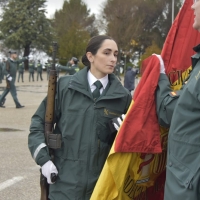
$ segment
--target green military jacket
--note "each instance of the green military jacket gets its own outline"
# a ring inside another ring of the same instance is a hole
[[[18,67],[18,71],[19,73],[23,73],[24,71],[24,63],[23,62],[19,64]]]
[[[17,60],[13,60],[9,58],[7,60],[5,66],[6,64],[5,75],[11,74],[9,75],[12,77],[12,81],[10,81],[10,84],[14,84],[16,77],[17,68],[19,64],[20,63],[26,60],[28,58],[24,57],[21,59]]]
[[[34,73],[35,69],[35,64],[33,62],[29,62],[28,69],[29,69],[29,73]]]
[[[78,65],[76,64],[75,64],[72,66],[75,71],[75,73],[79,71],[80,70]]]
[[[58,178],[55,184],[50,185],[50,200],[62,200],[66,199],[75,200],[89,200],[97,180],[110,150],[112,142],[112,134],[109,127],[109,121],[113,118],[117,117],[124,113],[126,113],[132,99],[130,94],[121,84],[116,78],[114,74],[109,75],[109,82],[107,87],[95,103],[92,96],[87,79],[87,74],[88,68],[86,67],[72,76],[63,76],[58,80],[55,108],[55,121],[56,125],[54,133],[62,135],[62,148],[54,151],[55,159],[55,164],[58,170]],[[44,137],[44,123],[46,100],[44,100],[32,118],[29,137],[29,148],[31,153],[37,164],[42,165],[50,159]]]
[[[157,97],[157,113],[160,124],[165,127],[169,127],[168,143],[167,166],[166,165],[167,172],[165,190],[165,200],[199,200],[200,196],[199,184],[200,176],[200,51],[200,45],[197,54],[192,57],[192,71],[189,78],[185,83],[180,91],[174,93],[171,91],[169,81],[165,74],[161,74],[156,95]]]
[[[45,66],[47,73],[50,73],[51,67],[52,69],[52,64],[48,62],[48,63],[45,64]]]
[[[60,66],[61,69],[67,71],[65,72],[70,74],[68,75],[72,75],[79,71],[79,66],[75,64],[73,66],[69,65],[65,66]]]
[[[43,64],[39,63],[37,65],[37,72],[40,73],[42,72],[42,65]]]

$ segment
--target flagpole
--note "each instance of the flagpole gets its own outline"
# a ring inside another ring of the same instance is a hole
[[[174,0],[172,0],[172,23],[173,25],[174,17]]]

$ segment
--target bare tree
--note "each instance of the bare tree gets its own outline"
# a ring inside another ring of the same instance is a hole
[[[168,32],[171,25],[171,11],[170,13],[171,0],[165,0],[167,1],[159,0],[125,0],[127,1],[119,0],[109,0],[105,3],[102,15],[103,19],[101,22],[107,25],[106,32],[107,34],[112,36],[116,40],[118,44],[120,49],[129,52],[131,48],[133,52],[136,50],[142,53],[142,51],[152,44],[152,41],[155,41],[157,45],[161,48],[165,38]],[[176,14],[181,6],[180,1],[182,0],[176,0]]]

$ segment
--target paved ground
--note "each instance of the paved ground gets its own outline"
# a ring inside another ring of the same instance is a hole
[[[25,108],[20,109],[16,109],[12,98],[10,93],[7,95],[5,104],[6,108],[0,108],[0,156],[1,160],[0,165],[0,200],[36,200],[40,199],[39,176],[39,167],[35,163],[32,158],[29,152],[27,144],[27,139],[29,132],[29,127],[32,114],[33,115],[42,99],[46,96],[48,83],[46,79],[46,72],[42,75],[45,77],[43,81],[28,82],[28,73],[25,73],[25,79],[24,83],[20,82],[21,83],[16,82],[18,99],[22,105],[25,105]],[[0,93],[2,93],[2,90],[5,85],[5,80],[0,86]]]
[[[20,82],[16,82],[18,99],[22,105],[25,105],[25,108],[20,109],[16,109],[12,98],[10,93],[7,95],[5,104],[6,108],[0,108],[0,156],[1,160],[0,165],[0,200],[40,200],[39,172],[39,167],[35,163],[32,158],[28,149],[27,140],[29,132],[29,128],[31,117],[34,113],[42,100],[46,95],[47,91],[47,87],[48,83],[46,79],[46,72],[43,73],[43,81],[39,81],[31,82],[28,81],[28,74],[26,71],[25,75],[25,79],[24,83]],[[1,85],[0,83],[0,95],[2,92],[3,88],[5,85],[5,79]],[[123,77],[122,80],[123,83]],[[137,85],[137,79],[136,82]]]

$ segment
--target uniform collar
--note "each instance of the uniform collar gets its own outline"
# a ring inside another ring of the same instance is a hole
[[[108,83],[108,75],[107,75],[104,77],[100,79],[98,79],[89,71],[91,70],[88,70],[87,77],[89,83],[90,89],[91,87],[94,83],[95,82],[98,80],[102,83],[103,87],[103,89],[105,89]]]
[[[83,93],[88,96],[92,97],[89,80],[87,78],[89,69],[90,68],[86,67],[84,68],[73,75],[72,74],[71,79],[68,87]],[[123,97],[126,93],[124,89],[120,89],[123,88],[124,88],[114,74],[109,74],[108,77],[109,83],[108,81],[109,87],[109,88],[107,92],[106,91],[106,96],[102,97],[103,100],[103,98],[107,98],[109,99],[114,98],[112,99]],[[102,85],[105,85],[105,83],[102,83]],[[116,88],[119,88],[117,91]]]

